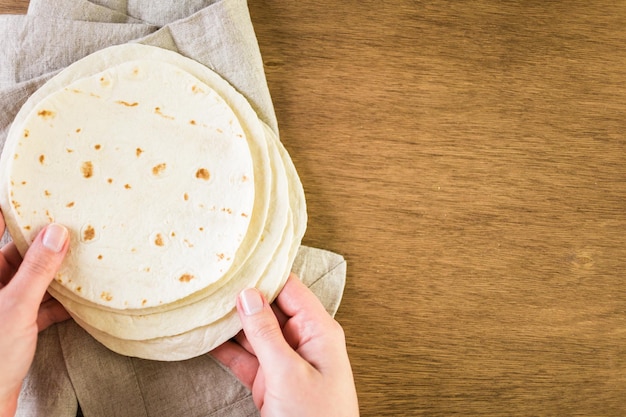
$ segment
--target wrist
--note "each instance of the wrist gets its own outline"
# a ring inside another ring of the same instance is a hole
[[[19,389],[11,393],[3,396],[0,399],[0,417],[14,417],[16,412],[17,407],[17,403],[19,395]]]

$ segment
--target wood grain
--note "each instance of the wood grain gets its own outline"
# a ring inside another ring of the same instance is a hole
[[[9,0],[11,1],[4,0],[0,0],[0,14],[21,14],[26,13],[29,4],[29,0]]]
[[[626,47],[626,5],[605,1],[542,2],[346,1],[291,2],[251,0],[250,6],[281,128],[281,136],[301,174],[308,200],[310,221],[305,243],[343,253],[349,263],[347,288],[337,319],[345,328],[364,417],[432,415],[502,416],[565,415],[626,416]],[[0,11],[24,11],[25,2],[0,0]]]

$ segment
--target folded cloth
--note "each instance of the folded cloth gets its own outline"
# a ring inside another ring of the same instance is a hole
[[[277,123],[263,69],[263,64],[246,2],[242,0],[186,0],[175,2],[155,2],[148,0],[61,0],[57,1],[31,0],[27,16],[0,16],[0,145],[4,144],[11,122],[21,106],[36,89],[69,64],[104,47],[129,42],[139,42],[176,51],[203,64],[217,72],[247,98],[261,119],[278,134]],[[254,416],[258,415],[248,391],[224,368],[208,355],[181,362],[159,362],[121,356],[103,347],[71,320],[52,327],[40,334],[34,363],[24,383],[19,402],[17,416],[75,416],[79,405],[84,416]],[[339,305],[345,284],[346,262],[339,254],[302,246],[292,268],[320,299],[330,314],[334,315]]]

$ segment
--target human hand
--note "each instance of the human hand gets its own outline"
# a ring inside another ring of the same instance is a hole
[[[243,290],[237,301],[237,307],[243,326],[243,332],[236,337],[236,341],[229,341],[212,351],[213,356],[229,368],[252,393],[255,404],[263,417],[320,417],[358,417],[359,413],[357,397],[351,368],[345,345],[345,338],[342,328],[326,311],[314,294],[292,274],[274,304],[270,306],[261,294],[255,289]]]
[[[68,247],[68,232],[65,227],[51,223],[40,232],[28,250],[23,260],[12,242],[0,249],[0,416],[14,416],[22,382],[26,375],[34,357],[38,332],[57,322],[70,318],[61,305],[47,294],[46,290],[61,264]],[[0,235],[4,234],[5,224],[0,216]]]

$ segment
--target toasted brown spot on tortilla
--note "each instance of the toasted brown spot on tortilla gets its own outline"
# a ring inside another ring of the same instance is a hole
[[[83,240],[85,241],[89,241],[94,239],[95,237],[95,229],[90,225],[88,225],[83,232]]]
[[[175,232],[171,232],[171,237],[175,237],[176,235],[176,233]]]
[[[129,185],[128,183],[124,185],[125,190],[126,189],[130,189],[132,188],[130,184]]]
[[[247,218],[248,216],[249,215],[245,213],[241,213],[241,216]]]
[[[69,153],[73,153],[74,151],[74,150],[70,148],[66,148],[66,152]]]
[[[40,155],[38,159],[40,164],[42,164],[43,165],[45,161],[45,155],[41,154],[43,155]]]
[[[190,240],[184,239],[184,242],[186,246],[190,248],[194,247],[194,244],[189,241]]]
[[[223,130],[219,128],[218,128],[215,130],[219,133],[223,133]]]
[[[163,237],[161,234],[157,234],[154,242],[155,244],[156,245],[161,247],[164,246],[164,242]]]
[[[134,107],[138,106],[139,103],[137,102],[132,102],[132,103],[121,100],[119,100],[115,103],[128,107]]]
[[[246,182],[248,181],[248,177],[245,175],[243,175],[242,178],[242,182]]]
[[[31,230],[31,226],[29,225],[27,225],[23,227],[25,230]]]
[[[23,181],[22,180],[21,185],[26,185],[27,183],[27,181]]]
[[[94,144],[94,149],[96,150],[100,150],[102,146],[100,144],[96,144],[95,146]]]
[[[51,195],[51,192],[48,190],[44,190],[44,194],[47,198],[48,197]]]
[[[75,132],[78,133],[80,133],[82,129],[81,128],[77,128]]]
[[[201,168],[197,170],[196,174],[196,178],[198,178],[204,180],[209,180],[210,176],[210,174],[208,170],[204,168]]]
[[[18,159],[19,157],[20,156],[16,153],[15,155],[14,153],[14,159]]]
[[[152,174],[156,176],[162,173],[166,168],[166,163],[160,163],[152,168]]]
[[[226,256],[222,253],[218,253],[220,254],[216,254],[216,255],[218,259],[219,260],[223,260],[225,257]]]
[[[97,258],[98,260],[102,260],[103,259],[103,255],[99,254]]]
[[[196,277],[192,276],[194,275],[188,274],[184,274],[180,276],[179,279],[180,282],[189,282]]]
[[[48,110],[44,110],[46,109],[39,111],[37,114],[38,116],[43,118],[46,119],[52,118],[55,116],[55,112]]]
[[[87,161],[83,163],[81,167],[81,171],[83,175],[83,177],[88,178],[89,178],[93,176],[93,164],[91,161]]]
[[[198,93],[202,93],[205,91],[196,85],[193,85],[191,89],[192,89],[192,92],[197,94]]]
[[[145,300],[144,298],[142,301],[142,306],[144,306],[147,302],[146,298]]]
[[[100,78],[100,81],[101,85],[106,87],[107,86],[110,84],[110,81],[103,76],[103,77]]]
[[[188,201],[189,200],[189,196],[186,192],[184,195],[184,197],[183,195],[185,201]]]
[[[16,210],[19,209],[20,205],[21,206],[16,200],[12,200],[12,204]]]
[[[192,125],[196,125],[197,124],[195,120],[190,120],[190,122],[188,122]]]
[[[108,178],[107,181],[110,185],[113,181],[113,179],[112,178]]]
[[[221,211],[224,212],[229,213],[227,214],[232,214],[232,209],[228,208],[222,208]]]
[[[174,120],[174,117],[167,115],[162,112],[160,107],[155,107],[154,112],[158,115],[162,117],[170,120]]]
[[[100,296],[101,298],[102,299],[108,302],[112,300],[113,298],[113,297],[109,292],[105,292],[103,291]]]
[[[69,208],[74,207],[75,203],[75,201],[74,203],[73,201],[69,203],[65,206]]]
[[[141,154],[141,153],[145,152],[140,148],[136,148],[136,155],[138,158]]]
[[[199,227],[199,231],[202,231],[200,232],[204,231],[204,228],[203,227]]]
[[[82,291],[82,287],[80,286],[79,285],[76,289],[76,292],[80,293]]]
[[[28,138],[30,134],[29,130],[28,129],[24,129],[23,136],[24,138]]]

